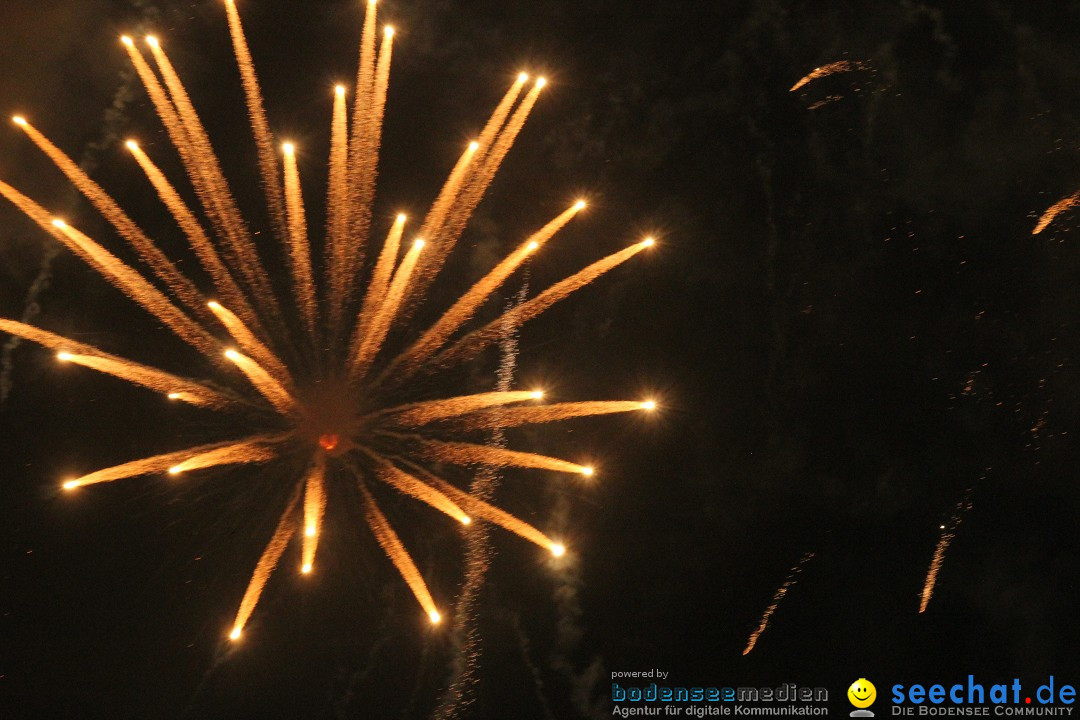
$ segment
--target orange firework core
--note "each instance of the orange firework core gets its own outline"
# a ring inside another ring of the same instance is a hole
[[[340,439],[338,434],[328,433],[320,436],[318,442],[319,446],[324,450],[329,452],[333,450],[338,446]]]

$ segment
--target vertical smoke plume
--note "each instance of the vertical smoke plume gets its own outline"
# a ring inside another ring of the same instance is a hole
[[[477,605],[493,553],[488,529],[484,523],[474,523],[465,530],[465,582],[456,605],[451,638],[454,653],[451,662],[449,684],[432,716],[434,720],[453,720],[463,717],[465,711],[475,700],[481,650]],[[517,329],[507,325],[500,341],[500,364],[497,375],[496,391],[509,393],[515,373],[518,350]],[[469,488],[472,495],[486,502],[491,502],[501,479],[501,469],[485,465],[477,474]],[[507,312],[523,304],[528,293],[528,278],[507,307]],[[489,441],[491,447],[506,449],[505,433],[500,427],[492,431]]]

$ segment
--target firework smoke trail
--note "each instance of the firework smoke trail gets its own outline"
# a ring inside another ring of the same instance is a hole
[[[1031,235],[1036,235],[1040,233],[1060,214],[1080,204],[1080,191],[1075,193],[1060,200],[1045,211],[1038,221]]]
[[[839,73],[863,69],[865,68],[865,64],[859,61],[850,61],[844,60],[827,64],[816,68],[793,85],[788,92],[793,92],[815,80]]]
[[[123,43],[183,163],[215,236],[211,238],[166,178],[133,141],[128,146],[232,310],[197,294],[187,300],[192,317],[175,304],[184,288],[170,285],[167,296],[140,273],[9,185],[0,181],[1,195],[181,339],[228,373],[231,392],[120,358],[18,322],[4,320],[1,329],[57,350],[58,359],[113,375],[176,400],[213,408],[257,410],[247,419],[265,418],[273,408],[275,431],[153,456],[98,470],[62,484],[65,489],[165,471],[173,475],[209,467],[262,463],[306,453],[309,471],[297,479],[291,499],[244,592],[230,636],[237,640],[292,535],[303,525],[302,571],[311,572],[326,501],[327,463],[332,460],[357,475],[371,530],[433,623],[442,619],[415,564],[366,487],[377,480],[427,503],[463,524],[472,524],[464,508],[561,556],[563,545],[488,503],[501,467],[514,466],[593,475],[592,468],[551,457],[508,449],[493,419],[502,404],[540,398],[537,391],[509,391],[514,357],[503,357],[497,391],[393,404],[391,391],[433,362],[482,349],[502,335],[506,356],[517,353],[512,338],[521,324],[653,243],[650,238],[602,260],[527,301],[523,297],[497,320],[436,358],[432,356],[524,260],[584,206],[582,202],[555,219],[475,284],[423,337],[422,349],[411,354],[411,368],[387,378],[370,372],[409,295],[418,300],[416,274],[426,242],[418,237],[397,265],[405,218],[401,215],[390,230],[354,325],[342,328],[326,346],[292,338],[203,125],[179,77],[155,36],[145,37],[164,85],[128,36]],[[346,145],[343,90],[336,91],[331,163],[338,187],[328,191],[328,203],[344,215],[344,260],[358,267],[365,238],[351,235],[356,220],[369,227],[383,105],[389,70],[392,31],[388,28],[376,67],[374,51],[374,2],[369,0],[352,138]],[[459,204],[475,204],[527,118],[544,83],[542,77],[511,115],[525,77],[519,80],[455,168],[439,196],[458,223]],[[292,286],[309,341],[321,326],[298,170],[289,147],[282,175]],[[123,237],[139,239],[125,213],[62,154],[32,128],[27,132],[88,196]],[[457,466],[486,465],[468,495],[415,464],[422,459]],[[454,420],[477,417],[496,431],[494,447],[450,440]],[[608,403],[561,405],[544,415],[514,415],[513,422],[529,422],[617,411]],[[462,606],[471,614],[489,555],[485,533],[470,565],[471,598]],[[258,127],[261,108],[253,67],[242,68],[253,122]],[[440,232],[440,264],[461,230],[455,227],[452,239]],[[233,349],[205,327],[223,328],[240,349]],[[238,63],[251,62],[233,26]],[[335,294],[330,281],[332,302],[348,307],[349,297]],[[634,409],[653,409],[648,403],[630,403]],[[304,513],[294,512],[303,491]],[[434,433],[425,429],[430,423],[442,423]],[[352,202],[357,192],[365,203]]]
[[[323,286],[326,294],[325,303],[329,312],[328,328],[333,338],[340,334],[343,307],[333,296],[339,291],[341,282],[335,273],[344,261],[348,224],[348,129],[346,89],[343,85],[336,85],[331,124],[331,139],[329,160],[326,209],[327,213],[326,240],[324,251],[324,264],[330,271],[330,281]]]
[[[924,613],[932,597],[937,578],[944,561],[946,551],[956,536],[956,532],[966,513],[971,510],[973,505],[971,500],[972,490],[968,489],[961,500],[957,503],[948,522],[940,526],[941,533],[933,554],[931,560],[921,595],[919,613]]]
[[[277,181],[279,170],[259,84],[238,11],[233,0],[225,0],[230,33],[246,99],[251,125],[256,144],[263,187],[267,198],[272,224],[279,238],[285,238],[285,220],[284,199]]]
[[[767,628],[770,620],[790,588],[796,583],[798,576],[803,570],[806,564],[815,557],[815,552],[807,552],[790,571],[784,581],[773,595],[771,604],[765,609],[758,626],[749,636],[747,644],[742,653],[744,656],[750,653],[755,647],[760,636]]]
[[[459,717],[475,701],[481,649],[477,604],[492,558],[492,550],[489,530],[483,523],[474,523],[464,533],[465,547],[465,579],[455,609],[452,639],[456,652],[450,666],[450,680],[437,708],[433,715],[433,720],[452,720]],[[518,353],[518,340],[516,330],[507,324],[500,342],[501,357],[497,375],[496,391],[508,392],[514,380]],[[480,468],[469,486],[469,496],[481,502],[490,503],[501,480],[500,470],[489,466]],[[490,435],[489,444],[494,447],[506,448],[506,438],[503,428],[495,428]],[[508,310],[524,302],[529,289],[527,279],[517,294],[507,305]]]

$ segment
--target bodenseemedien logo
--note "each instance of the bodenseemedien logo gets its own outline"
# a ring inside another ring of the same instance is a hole
[[[876,688],[871,682],[864,678],[860,678],[849,686],[847,693],[848,700],[856,709],[850,713],[850,717],[874,717],[874,713],[868,709],[874,702],[876,698]]]

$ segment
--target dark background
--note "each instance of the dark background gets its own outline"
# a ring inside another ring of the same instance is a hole
[[[1011,680],[1080,682],[1077,570],[1080,265],[1075,211],[1032,237],[1037,216],[1080,186],[1080,7],[1071,2],[615,2],[385,0],[380,16],[397,27],[376,217],[421,211],[519,69],[546,73],[551,82],[431,299],[442,307],[524,235],[584,192],[592,206],[531,265],[532,292],[651,231],[661,242],[525,329],[517,377],[561,399],[657,397],[661,413],[586,420],[514,436],[512,445],[594,460],[601,470],[591,483],[541,472],[508,472],[498,497],[503,506],[566,537],[573,551],[559,564],[515,537],[496,533],[497,555],[481,598],[482,658],[476,700],[461,718],[610,717],[610,672],[661,667],[676,684],[826,686],[837,702],[852,679],[869,677],[883,697],[891,683]],[[10,392],[0,410],[0,714],[4,717],[429,717],[445,686],[452,650],[442,630],[433,631],[351,508],[332,498],[318,576],[302,583],[286,571],[272,579],[238,650],[224,648],[223,635],[276,517],[270,503],[296,476],[288,469],[205,473],[180,483],[137,478],[60,498],[58,478],[172,448],[223,428],[222,423],[86,370],[56,365],[49,352],[25,344],[11,355]],[[263,222],[246,115],[219,2],[6,0],[0,49],[0,112],[22,112],[66,151],[97,163],[94,175],[169,252],[182,241],[119,141],[136,136],[176,179],[179,167],[116,38],[122,32],[157,32],[188,85],[249,220]],[[312,227],[319,227],[332,83],[354,77],[360,17],[357,1],[240,2],[275,134],[297,141]],[[33,323],[196,377],[202,362],[68,254],[6,204],[0,208],[0,316],[21,318],[43,263],[51,276]],[[121,244],[15,127],[0,128],[0,176],[116,249]],[[444,518],[417,512],[404,531],[439,603],[449,608],[461,582],[461,542]],[[916,610],[940,526],[965,495],[971,499],[925,615]],[[750,655],[740,653],[789,570],[805,552],[814,552]],[[846,58],[865,67],[787,90],[814,67]]]

